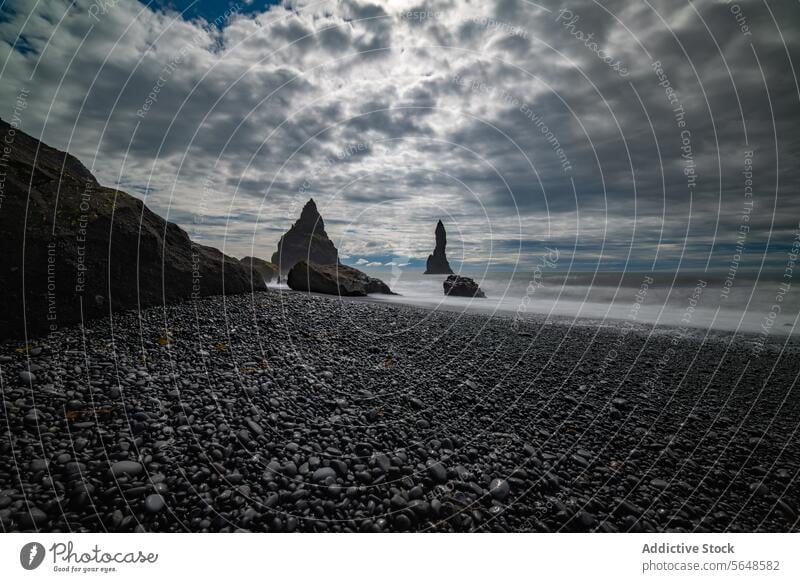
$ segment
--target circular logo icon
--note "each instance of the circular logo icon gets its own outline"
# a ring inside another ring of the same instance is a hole
[[[40,566],[45,557],[45,549],[42,544],[35,542],[30,542],[23,546],[20,552],[20,562],[23,568],[27,570],[33,570]]]

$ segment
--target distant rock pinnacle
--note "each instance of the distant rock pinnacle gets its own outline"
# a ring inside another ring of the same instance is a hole
[[[446,232],[443,224],[440,219],[437,224],[435,232],[436,242],[435,248],[433,254],[429,255],[427,261],[425,274],[454,274],[446,257]]]

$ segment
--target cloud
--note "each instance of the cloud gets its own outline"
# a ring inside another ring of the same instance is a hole
[[[575,0],[566,15],[559,7],[501,0],[483,3],[454,0],[426,2],[289,1],[252,12],[202,20],[132,2],[118,3],[92,18],[88,1],[5,2],[0,27],[0,116],[10,118],[20,89],[30,89],[21,128],[81,158],[102,181],[143,197],[154,210],[188,228],[200,240],[235,254],[270,256],[281,233],[293,223],[306,199],[313,196],[344,256],[408,257],[423,261],[433,248],[436,220],[446,222],[451,259],[471,265],[533,264],[541,244],[558,245],[584,268],[728,268],[740,228],[748,227],[744,252],[756,266],[767,249],[766,265],[779,268],[798,226],[800,174],[798,138],[799,96],[789,59],[799,63],[800,4],[738,2],[751,34],[747,35],[727,3],[711,0],[684,3]],[[753,151],[753,207],[747,210],[743,173],[747,151]]]

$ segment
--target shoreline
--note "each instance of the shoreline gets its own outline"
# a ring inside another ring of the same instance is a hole
[[[508,320],[338,297],[272,291],[208,299],[114,315],[112,337],[109,319],[90,321],[85,328],[62,329],[19,352],[13,341],[0,343],[4,412],[0,425],[14,439],[0,449],[0,518],[4,531],[205,531],[670,532],[798,531],[800,498],[792,485],[800,471],[800,451],[792,445],[797,435],[800,402],[790,396],[800,365],[793,355],[747,360],[739,342],[672,341],[669,335],[620,334],[619,329],[521,323],[523,335],[509,333]]]
[[[647,335],[661,335],[683,330],[690,330],[693,334],[684,336],[688,339],[701,340],[705,335],[706,341],[724,341],[734,337],[738,341],[748,343],[758,338],[760,333],[748,330],[710,329],[704,326],[681,326],[671,323],[660,323],[637,321],[621,318],[608,317],[603,319],[587,316],[571,316],[555,314],[550,315],[533,311],[521,314],[521,320],[528,324],[573,326],[617,330],[621,329],[625,323],[631,324],[631,330],[637,333]],[[442,311],[461,315],[503,319],[510,322],[516,318],[513,312],[501,309],[466,309],[462,306],[443,303],[435,304],[396,301],[395,297],[403,297],[403,295],[391,296],[372,294],[365,297],[339,297],[318,293],[293,290],[283,286],[278,289],[272,284],[266,292],[275,293],[297,293],[371,304],[380,304],[431,312]],[[800,336],[775,331],[769,336],[766,346],[793,345],[800,347]]]

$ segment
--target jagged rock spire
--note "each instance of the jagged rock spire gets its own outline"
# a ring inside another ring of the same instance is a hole
[[[435,236],[436,242],[433,254],[429,255],[427,261],[425,274],[454,274],[446,257],[446,247],[447,241],[445,228],[441,220],[439,220],[435,230]]]
[[[318,211],[315,201],[311,197],[302,210],[299,218],[293,225],[281,238],[270,262],[278,266],[280,274],[285,274],[298,262],[304,260],[323,265],[338,263],[338,251],[326,233],[323,219]]]

